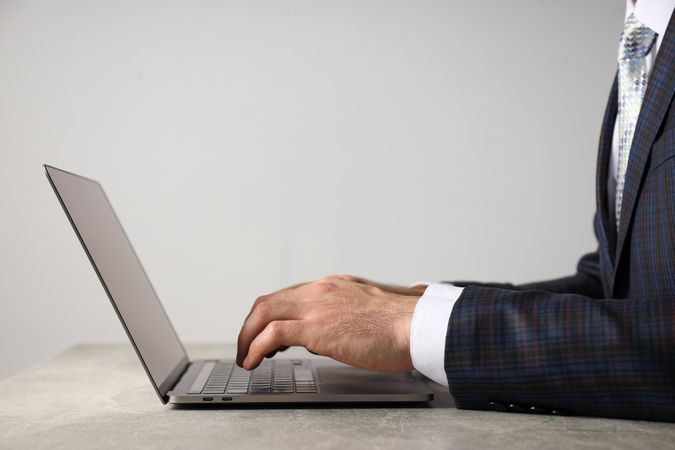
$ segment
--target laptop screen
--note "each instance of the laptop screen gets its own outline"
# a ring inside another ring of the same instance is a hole
[[[187,356],[152,286],[100,184],[94,181],[61,170],[46,166],[48,176],[90,259],[149,375],[161,397],[166,393],[168,383],[174,383],[170,379],[178,376],[179,367],[187,364]]]

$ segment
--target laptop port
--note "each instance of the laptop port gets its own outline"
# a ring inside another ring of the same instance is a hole
[[[206,401],[212,401],[214,400],[213,397],[205,397],[201,400]]]

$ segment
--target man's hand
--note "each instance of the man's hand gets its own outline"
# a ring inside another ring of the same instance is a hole
[[[421,297],[426,289],[428,285],[420,284],[411,287],[409,286],[405,286],[386,284],[373,281],[365,278],[348,275],[336,275],[335,277],[345,280],[367,285],[377,287],[386,292],[403,295]]]
[[[347,276],[332,276],[313,282],[294,286],[256,299],[239,335],[237,363],[250,371],[257,367],[265,356],[273,354],[279,349],[290,346],[302,346],[315,353],[358,367],[376,370],[391,371],[411,370],[410,347],[410,334],[412,317],[416,304],[423,292],[423,288],[407,288],[377,284],[363,279]]]

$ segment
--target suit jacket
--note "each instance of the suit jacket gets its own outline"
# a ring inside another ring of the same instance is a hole
[[[597,170],[595,231],[598,242],[598,250],[581,258],[575,276],[518,286],[508,284],[456,282],[465,289],[455,305],[448,325],[445,352],[445,367],[451,392],[458,408],[567,413],[623,418],[675,421],[675,113],[673,106],[675,87],[675,17],[673,13],[652,70],[636,127],[627,170],[619,229],[608,212],[606,183],[613,128],[617,112],[617,80],[613,83],[601,131]]]

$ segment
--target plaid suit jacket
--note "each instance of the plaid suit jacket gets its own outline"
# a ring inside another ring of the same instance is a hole
[[[675,112],[673,106],[675,87],[675,17],[673,13],[651,74],[637,123],[629,159],[619,229],[608,212],[606,180],[613,128],[617,112],[617,82],[615,77],[604,118],[600,139],[597,172],[595,229],[599,249],[581,258],[575,276],[520,286],[507,284],[455,282],[465,288],[453,309],[446,336],[445,367],[451,392],[458,408],[571,413],[609,417],[675,421]]]

